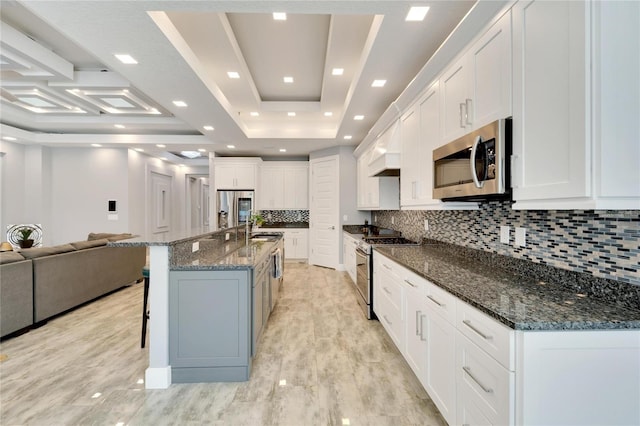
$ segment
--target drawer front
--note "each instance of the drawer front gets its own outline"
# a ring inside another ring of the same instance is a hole
[[[506,369],[471,341],[459,331],[456,335],[456,383],[458,407],[458,423],[467,423],[462,421],[465,417],[484,418],[489,419],[489,424],[500,425],[514,424],[514,395],[515,373]]]
[[[477,309],[458,299],[456,302],[456,328],[479,347],[510,371],[514,371],[515,367],[515,331],[505,326]]]
[[[376,313],[378,316],[379,320],[400,351],[404,352],[404,324],[402,320],[401,311],[392,306],[390,299],[382,295],[377,303],[379,309]]]
[[[455,325],[456,319],[456,312],[457,298],[451,294],[437,286],[429,282],[426,287],[426,305],[431,311],[436,313],[450,323]]]
[[[373,298],[380,297],[387,299],[391,309],[397,312],[400,317],[402,317],[400,314],[402,310],[402,286],[398,283],[397,278],[385,272],[381,272],[382,280],[376,287],[380,289],[380,294],[375,294]]]
[[[373,255],[374,259],[374,266],[377,266],[387,271],[388,273],[397,278],[401,278],[403,274],[401,273],[406,269],[399,265],[393,261],[378,253],[375,251]]]

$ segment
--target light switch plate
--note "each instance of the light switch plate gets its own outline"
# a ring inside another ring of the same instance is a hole
[[[391,218],[391,223],[394,224],[395,224],[395,218],[393,215]]]
[[[199,250],[199,242],[194,242],[192,245],[192,252],[195,252]]]
[[[510,234],[510,227],[508,226],[500,226],[500,243],[507,244],[509,244]]]
[[[429,231],[429,224],[428,219],[425,219],[424,222],[424,229],[425,231]]]
[[[515,246],[526,247],[526,228],[516,227],[515,232]]]

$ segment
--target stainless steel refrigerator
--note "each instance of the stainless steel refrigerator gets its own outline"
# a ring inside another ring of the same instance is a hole
[[[254,208],[254,191],[229,191],[217,190],[216,208],[218,223],[218,229],[225,229],[245,224]]]

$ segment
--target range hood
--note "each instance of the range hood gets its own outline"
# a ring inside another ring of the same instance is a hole
[[[371,159],[369,163],[369,171],[368,175],[371,177],[396,176],[400,176],[400,154],[401,150],[400,127],[400,119],[398,119],[380,135],[374,144],[374,148],[371,155]]]

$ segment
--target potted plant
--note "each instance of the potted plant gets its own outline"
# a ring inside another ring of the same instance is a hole
[[[264,218],[259,214],[255,214],[251,216],[250,220],[254,226],[255,227],[257,228],[264,224],[265,222]]]
[[[33,246],[34,242],[34,240],[29,238],[33,232],[33,229],[28,227],[23,227],[18,230],[18,233],[20,237],[18,240],[18,243],[21,248],[29,248]]]

